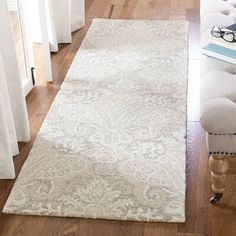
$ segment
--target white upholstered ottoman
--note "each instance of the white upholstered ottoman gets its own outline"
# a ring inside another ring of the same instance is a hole
[[[228,169],[228,156],[236,156],[236,75],[236,66],[231,64],[202,55],[201,58],[201,116],[200,120],[203,128],[206,132],[208,148],[210,156],[209,163],[210,163],[212,180],[212,189],[215,194],[211,201],[213,204],[220,200],[225,189],[225,174]],[[201,25],[202,45],[206,44],[208,35],[214,25],[221,27],[227,26],[236,22],[236,0],[201,0]]]

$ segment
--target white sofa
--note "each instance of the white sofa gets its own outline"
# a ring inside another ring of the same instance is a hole
[[[225,175],[228,169],[228,156],[236,156],[236,66],[231,64],[227,63],[202,55],[201,58],[201,114],[200,121],[203,128],[206,132],[207,143],[210,156],[209,162],[211,170],[212,182],[212,189],[215,193],[210,202],[215,203],[220,200],[225,189]],[[236,22],[236,0],[201,0],[201,33],[202,37],[201,41],[202,45],[206,44],[208,35],[209,35],[212,28],[215,25],[220,27],[227,26]]]

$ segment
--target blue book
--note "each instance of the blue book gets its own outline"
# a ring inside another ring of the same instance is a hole
[[[227,27],[225,27],[226,29],[234,32],[236,31],[236,23],[233,24]]]
[[[203,54],[204,54],[211,57],[228,62],[236,65],[236,51],[231,49],[226,48],[215,44],[209,43],[211,44],[208,44],[202,48],[203,50],[202,49]]]

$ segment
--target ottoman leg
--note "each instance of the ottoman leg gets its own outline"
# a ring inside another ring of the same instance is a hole
[[[214,154],[210,156],[209,163],[211,171],[212,185],[212,189],[215,194],[214,195],[210,200],[211,203],[214,204],[218,202],[219,202],[222,197],[225,187],[226,173],[229,167],[228,159],[224,156],[218,155],[219,154]]]

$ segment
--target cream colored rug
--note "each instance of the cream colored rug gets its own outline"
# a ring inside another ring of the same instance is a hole
[[[187,70],[187,57],[188,23],[184,21],[147,21],[95,19],[76,57],[40,131],[28,158],[24,165],[4,208],[3,213],[31,215],[41,215],[147,221],[184,222],[185,218],[185,156]]]

